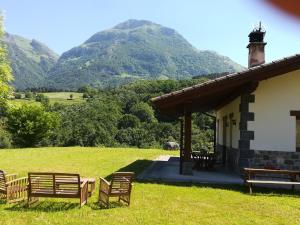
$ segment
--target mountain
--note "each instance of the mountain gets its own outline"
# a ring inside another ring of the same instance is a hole
[[[56,64],[50,71],[48,75],[48,82],[52,87],[61,88],[75,89],[84,85],[99,86],[110,86],[128,82],[137,79],[166,79],[170,78],[179,79],[185,79],[200,75],[213,73],[228,72],[236,72],[244,68],[229,58],[218,54],[212,51],[202,51],[198,50],[194,47],[178,33],[174,30],[145,20],[129,20],[112,28],[95,34],[82,44],[62,54]]]
[[[51,69],[58,59],[58,55],[51,50],[44,44],[36,40],[29,40],[20,36],[7,33],[4,36],[4,42],[6,45],[8,52],[8,56],[10,60],[13,71],[14,79],[13,85],[18,89],[24,89],[29,88],[40,87],[45,86],[45,83],[47,76],[48,71]]]

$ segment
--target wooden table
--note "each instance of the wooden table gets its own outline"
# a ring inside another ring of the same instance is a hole
[[[202,168],[208,169],[212,169],[214,167],[215,161],[215,157],[214,153],[205,153],[198,151],[193,151],[192,154],[192,156],[195,162],[195,166],[193,166],[197,169],[204,169]]]
[[[292,187],[293,192],[295,188],[295,185],[300,185],[300,171],[284,170],[265,169],[245,168],[244,169],[245,174],[244,181],[245,185],[249,185],[250,193],[252,193],[252,184],[256,184],[283,185],[291,185]],[[283,181],[284,179],[289,181]],[[258,177],[261,179],[256,179]],[[260,178],[265,178],[263,179]]]
[[[95,178],[80,178],[80,182],[81,184],[85,181],[87,180],[88,184],[88,190],[89,196],[90,198],[93,193],[94,193],[95,189]],[[69,180],[68,181],[62,180],[56,180],[55,182],[57,186],[61,185],[66,184],[72,184],[77,183],[74,179],[74,182],[73,182]]]

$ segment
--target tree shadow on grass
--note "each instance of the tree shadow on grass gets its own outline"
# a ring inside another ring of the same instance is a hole
[[[61,202],[37,201],[39,202],[33,203],[29,208],[26,200],[22,202],[18,203],[11,206],[12,207],[5,208],[5,210],[12,211],[20,211],[25,212],[29,211],[42,212],[55,212],[73,210],[71,209],[79,208],[79,203]]]
[[[153,161],[151,160],[137,160],[128,165],[119,169],[116,171],[114,172],[134,172],[136,176],[149,166],[151,165]],[[104,178],[107,180],[111,180],[112,176],[112,174],[109,175]]]

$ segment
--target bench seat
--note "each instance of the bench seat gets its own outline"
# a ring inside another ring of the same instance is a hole
[[[249,183],[258,184],[272,184],[287,185],[300,185],[300,182],[295,182],[283,181],[279,181],[263,180],[248,180],[245,182]]]
[[[293,191],[295,190],[295,186],[300,185],[300,181],[299,179],[300,175],[300,171],[282,170],[262,169],[248,168],[244,168],[245,176],[244,182],[249,188],[250,194],[252,194],[252,185],[255,184],[277,185],[289,185],[291,186]],[[282,180],[277,180],[280,179]]]
[[[81,180],[79,174],[55,173],[49,173],[37,172],[35,173],[28,173],[28,202],[29,204],[33,202],[33,200],[38,200],[39,197],[60,198],[76,198],[80,200],[80,207],[87,203],[88,197],[88,180]]]

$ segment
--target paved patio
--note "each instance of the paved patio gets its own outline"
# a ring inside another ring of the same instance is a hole
[[[219,184],[243,184],[243,179],[238,175],[228,171],[223,168],[217,168],[213,171],[201,171],[193,170],[193,175],[179,175],[179,157],[171,157],[166,155],[162,155],[157,158],[143,173],[138,176],[138,179],[142,180],[153,181],[176,182],[202,183]]]

